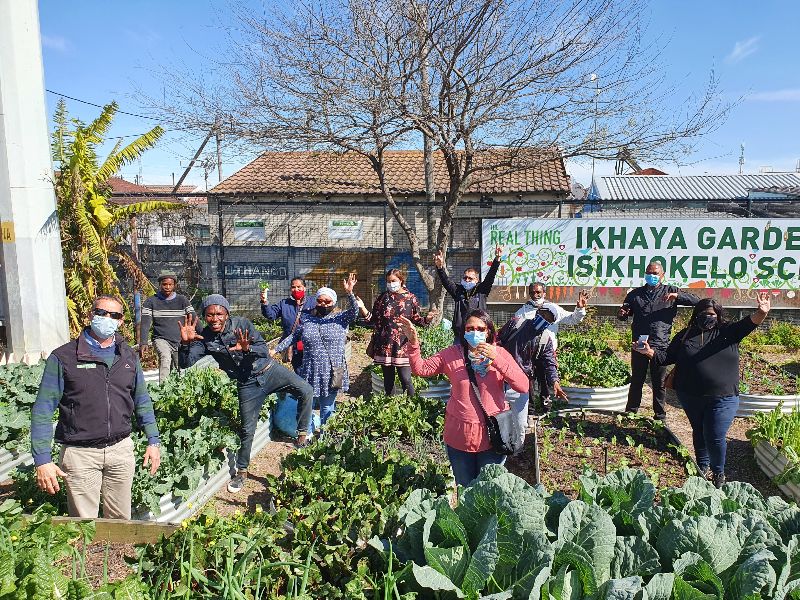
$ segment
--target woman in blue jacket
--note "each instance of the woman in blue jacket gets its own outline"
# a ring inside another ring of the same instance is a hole
[[[270,305],[267,298],[267,289],[262,290],[260,298],[262,315],[269,320],[275,320],[280,319],[282,330],[282,338],[293,335],[294,331],[299,325],[299,321],[302,314],[311,312],[314,308],[314,302],[306,294],[306,287],[305,280],[299,276],[293,278],[290,282],[290,296]],[[287,358],[296,373],[303,361],[303,344],[301,340],[286,349],[288,354]]]

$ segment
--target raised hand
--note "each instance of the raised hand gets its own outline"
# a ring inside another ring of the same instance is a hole
[[[427,313],[425,320],[428,323],[432,322],[439,314],[439,313],[438,309],[434,308]]]
[[[502,254],[502,247],[500,246],[496,246],[495,251],[495,259],[498,260],[499,260]]]
[[[408,318],[402,316],[398,318],[398,322],[403,333],[412,345],[417,345],[419,340],[416,329],[413,324]]]
[[[665,299],[668,304],[674,303],[677,299],[678,297],[678,293],[676,292],[672,292],[667,294]]]
[[[759,292],[756,299],[757,301],[757,307],[759,312],[765,315],[770,311],[771,307],[771,301],[769,292]]]
[[[355,273],[350,273],[347,278],[343,280],[343,286],[346,292],[349,294],[353,293],[353,290],[357,281],[357,277]]]
[[[434,263],[437,268],[442,268],[444,264],[444,260],[442,251],[437,251],[434,255]]]
[[[251,339],[250,340],[248,331],[237,328],[234,332],[237,342],[235,346],[230,347],[230,351],[240,351],[244,353],[249,352]]]
[[[182,323],[179,319],[179,324],[181,340],[181,344],[189,344],[194,341],[203,339],[201,335],[197,333],[196,326],[199,318],[191,313],[190,312]]]
[[[262,289],[260,293],[260,300],[261,304],[267,304],[268,300],[268,293],[267,289]]]
[[[579,294],[576,304],[576,308],[584,308],[588,305],[589,293],[587,290],[582,290]]]

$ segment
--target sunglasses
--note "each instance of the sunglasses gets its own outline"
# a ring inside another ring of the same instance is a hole
[[[124,317],[123,313],[117,312],[113,312],[100,308],[93,309],[93,314],[97,316],[105,317],[107,316],[117,320],[121,320]]]

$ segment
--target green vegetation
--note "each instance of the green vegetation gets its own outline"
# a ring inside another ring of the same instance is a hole
[[[753,417],[754,427],[747,432],[747,436],[751,441],[754,447],[760,442],[765,442],[777,449],[788,459],[788,464],[783,473],[778,476],[776,483],[781,484],[789,482],[800,485],[800,406],[795,406],[789,414],[782,413],[782,406],[779,406],[769,413],[758,413]]]
[[[784,322],[774,322],[767,328],[760,328],[749,335],[741,342],[741,347],[750,350],[755,350],[762,346],[777,346],[782,347],[784,351],[789,352],[795,350],[800,350],[800,325]]]
[[[747,394],[774,395],[780,396],[800,394],[800,376],[791,373],[784,367],[764,358],[759,352],[747,350],[740,350],[740,377],[739,392]]]
[[[0,442],[3,448],[13,453],[29,452],[30,448],[31,409],[35,401],[44,368],[44,361],[36,365],[30,366],[23,364],[11,364],[0,366]]]
[[[630,381],[630,366],[616,356],[609,346],[603,329],[591,329],[583,332],[563,332],[559,333],[558,358],[559,375],[562,386],[589,387],[617,387],[625,385]]]

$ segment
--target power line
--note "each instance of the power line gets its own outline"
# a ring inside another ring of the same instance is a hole
[[[46,92],[81,103],[100,108],[105,108],[105,106],[103,105],[88,101],[77,98],[55,91],[46,88]],[[119,114],[123,114],[135,117],[140,118],[158,121],[164,121],[158,118],[139,114],[133,113],[118,109],[116,112]]]

